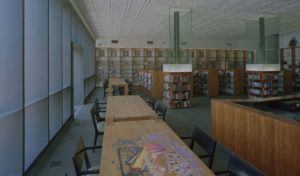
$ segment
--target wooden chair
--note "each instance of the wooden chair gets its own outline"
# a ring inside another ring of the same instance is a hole
[[[246,161],[242,159],[232,152],[231,153],[230,158],[227,171],[217,172],[215,172],[216,175],[225,174],[231,176],[264,176],[265,174],[261,171],[256,168]]]
[[[156,110],[156,112],[160,118],[161,116],[165,122],[166,113],[167,111],[167,107],[164,103],[158,102],[157,105]]]
[[[202,148],[203,148],[206,153],[207,154],[200,155],[199,158],[208,158],[207,166],[210,168],[212,168],[213,160],[215,152],[216,146],[216,140],[214,140],[214,139],[199,128],[196,126],[195,125],[192,135],[192,137],[182,137],[180,138],[184,140],[189,139],[191,140],[190,147],[193,150],[195,142]]]
[[[89,147],[85,147],[84,142],[82,137],[80,137],[74,156],[72,157],[74,168],[75,168],[76,176],[87,175],[89,176],[96,175],[94,176],[99,175],[99,166],[93,167],[91,165],[89,160],[88,155],[86,151],[94,149],[99,149],[103,147],[101,146]],[[84,164],[85,162],[85,167],[83,166]],[[83,168],[86,168],[84,171]]]
[[[98,136],[103,135],[104,133],[104,124],[105,118],[101,118],[100,115],[95,106],[93,106],[90,112],[91,112],[92,120],[95,134],[94,137],[94,141],[93,145],[96,146]]]

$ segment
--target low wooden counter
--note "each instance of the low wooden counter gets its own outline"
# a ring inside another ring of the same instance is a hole
[[[115,122],[118,121],[139,120],[155,118],[157,118],[156,114],[140,96],[136,95],[132,95],[130,96],[109,96],[107,101],[106,116],[107,119]]]
[[[112,94],[113,90],[113,87],[123,87],[124,89],[124,95],[128,95],[128,85],[125,81],[124,79],[115,78],[111,78],[110,80],[109,78],[109,96],[110,96],[114,95]]]
[[[276,97],[257,100],[212,100],[212,133],[215,138],[236,153],[269,175],[276,176],[299,175],[300,167],[300,152],[299,148],[300,144],[300,122],[286,118],[282,116],[243,105],[240,103],[253,102],[260,102],[260,103],[278,100],[287,100],[296,98],[300,98],[297,96],[287,96],[285,97]]]
[[[115,123],[112,125],[106,125],[105,128],[100,168],[100,176],[114,176],[137,175],[157,175],[164,176],[187,175],[200,176],[198,175],[206,176],[215,175],[207,167],[188,147],[163,121],[156,119],[158,120],[129,121],[121,123]]]

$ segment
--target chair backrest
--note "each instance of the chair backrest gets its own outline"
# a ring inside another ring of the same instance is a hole
[[[83,166],[84,161],[88,170],[91,167],[90,162],[88,158],[88,156],[85,150],[85,147],[84,142],[82,137],[80,137],[79,141],[76,147],[75,153],[72,159],[73,160],[73,164],[75,169],[76,175],[79,176],[81,175],[82,168]]]
[[[104,121],[100,119],[103,119],[101,118],[100,117],[99,112],[98,112],[96,107],[94,106],[93,106],[90,111],[92,119],[94,129],[96,133],[99,132],[97,126],[97,122],[100,121]]]
[[[264,176],[265,174],[256,168],[246,161],[242,159],[233,153],[232,154],[230,158],[228,169],[229,173],[230,176],[245,176]]]
[[[155,107],[156,99],[152,97],[150,97],[149,101],[149,105],[153,108],[151,109],[155,109]]]
[[[108,88],[109,81],[107,79],[105,80],[104,81],[103,85],[104,91],[107,87]]]
[[[164,103],[158,102],[156,109],[156,114],[158,111],[163,118],[164,121],[165,119],[166,113],[167,111],[167,107]]]
[[[97,97],[94,102],[94,106],[96,107],[99,112],[100,110],[99,103]]]
[[[195,142],[203,148],[207,154],[205,157],[209,158],[208,165],[211,169],[212,165],[212,163],[216,147],[216,140],[211,137],[211,136],[207,134],[202,130],[196,126],[195,126],[193,131],[192,138],[193,139],[190,147],[193,149],[194,143]]]

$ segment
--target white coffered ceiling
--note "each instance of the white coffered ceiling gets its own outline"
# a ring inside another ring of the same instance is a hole
[[[246,20],[260,16],[261,14],[276,15],[280,15],[280,32],[297,31],[300,27],[300,0],[72,0],[79,10],[81,14],[85,19],[94,34],[97,38],[114,38],[118,39],[131,38],[162,38],[168,35],[169,8],[188,8],[192,9],[193,17],[192,23],[193,39],[200,39],[204,38],[208,39],[233,40],[238,40],[243,38]]]

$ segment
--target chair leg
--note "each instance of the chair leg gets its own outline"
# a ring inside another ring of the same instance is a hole
[[[104,92],[103,99],[105,99],[106,93],[107,92]]]
[[[95,133],[94,142],[94,148],[96,146],[97,140],[98,135],[96,134]],[[93,149],[93,153],[94,151],[96,149]]]

